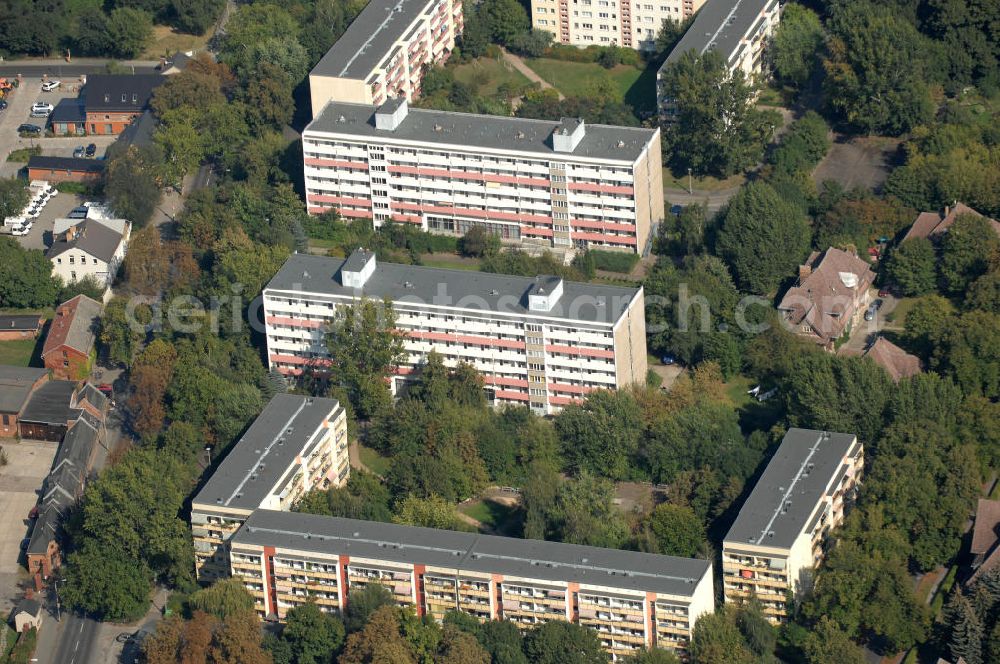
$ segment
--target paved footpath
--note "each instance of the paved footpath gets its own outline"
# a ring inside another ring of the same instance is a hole
[[[542,78],[528,66],[524,62],[519,56],[511,53],[505,49],[501,48],[504,59],[522,74],[531,81],[539,84],[543,90],[551,88],[556,89],[551,84]],[[556,88],[559,100],[564,100],[565,96]]]

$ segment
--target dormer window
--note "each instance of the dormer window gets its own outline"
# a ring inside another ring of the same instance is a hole
[[[132,96],[132,101],[133,103],[137,103],[138,99],[137,97],[137,93],[133,93]]]
[[[123,103],[127,101],[127,93],[123,93],[122,96],[122,101]]]

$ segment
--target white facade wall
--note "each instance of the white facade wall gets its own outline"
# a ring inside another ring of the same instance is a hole
[[[308,131],[303,136],[305,186],[308,212],[316,215],[335,207],[347,218],[372,218],[376,227],[389,220],[418,225],[424,230],[462,236],[470,224],[488,224],[507,244],[535,243],[547,246],[574,245],[634,252],[643,250],[649,235],[649,203],[636,201],[636,179],[649,177],[636,166],[647,156],[645,152],[637,161],[584,159],[506,150],[493,150],[472,146],[447,147],[436,144]],[[566,205],[557,200],[564,190]]]
[[[483,375],[487,386],[494,388],[497,401],[528,404],[533,396],[545,403],[544,412],[550,413],[596,389],[612,389],[624,386],[616,383],[614,325],[550,319],[543,316],[522,316],[494,314],[488,312],[394,302],[398,329],[410,334],[404,343],[408,356],[399,371],[404,377],[426,360],[432,350],[442,355],[446,365],[454,367],[460,362],[470,363]],[[268,355],[271,367],[290,375],[300,375],[305,365],[312,361],[322,364],[328,356],[324,339],[324,328],[334,318],[336,307],[354,304],[353,298],[266,289],[263,293]],[[534,339],[543,339],[544,351],[526,349],[529,334]],[[545,382],[529,382],[528,368],[545,372]]]
[[[665,21],[682,21],[695,13],[705,0],[574,0],[532,0],[532,22],[534,28],[552,33],[556,42],[578,46],[620,46],[643,50],[655,50],[655,39]]]

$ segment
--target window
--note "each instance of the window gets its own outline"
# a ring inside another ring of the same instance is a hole
[[[69,263],[70,265],[74,265],[75,263],[75,258],[74,256],[70,256],[69,259]]]
[[[128,101],[127,100],[127,93],[122,93],[122,97],[121,101],[124,102]]]

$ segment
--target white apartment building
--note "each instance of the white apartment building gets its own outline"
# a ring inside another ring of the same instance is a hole
[[[327,103],[333,100],[377,105],[392,97],[412,99],[420,92],[423,66],[442,62],[448,58],[463,27],[463,6],[461,0],[371,0],[310,73],[309,78],[313,116],[318,115]]]
[[[527,404],[539,414],[551,413],[597,389],[614,389],[645,382],[647,370],[643,290],[564,281],[552,276],[531,278],[376,262],[375,255],[358,249],[347,260],[298,254],[291,256],[262,292],[269,366],[288,376],[300,376],[307,370],[323,370],[329,363],[325,334],[339,307],[350,306],[361,298],[391,301],[397,318],[396,327],[405,334],[406,357],[393,381],[393,389],[425,361],[430,351],[437,351],[450,367],[464,361],[474,366],[484,377],[489,397],[497,403]]]
[[[534,540],[501,537],[306,514],[256,510],[232,538],[231,575],[241,577],[254,598],[257,611],[264,619],[284,620],[288,610],[311,599],[324,611],[341,612],[347,607],[350,592],[374,582],[386,586],[400,605],[413,606],[418,614],[441,620],[447,611],[458,609],[482,620],[509,619],[525,629],[552,620],[572,621],[595,629],[612,659],[635,653],[638,649],[657,647],[684,653],[697,618],[714,610],[713,568],[708,561]]]
[[[670,91],[664,89],[662,78],[665,68],[675,62],[685,53],[692,50],[701,55],[710,50],[718,52],[726,62],[730,72],[741,70],[750,81],[765,72],[765,55],[769,41],[773,36],[780,20],[781,6],[780,0],[707,0],[691,26],[668,56],[657,75],[657,100],[662,113],[669,116],[671,112]]]
[[[376,227],[387,221],[415,224],[430,232],[461,235],[476,224],[498,234],[507,244],[549,247],[586,247],[644,253],[650,242],[651,232],[664,216],[659,130],[586,124],[582,119],[564,119],[559,122],[414,109],[398,98],[376,107],[332,101],[303,132],[304,171],[307,207],[312,215],[335,209],[344,217],[371,218]]]
[[[826,537],[831,530],[842,523],[847,508],[853,502],[863,469],[863,447],[854,435],[793,428],[788,430],[780,446],[743,506],[723,542],[722,559],[722,576],[725,600],[732,602],[756,595],[769,619],[776,623],[786,618],[788,599],[797,599],[811,587],[813,571],[823,558]]]
[[[556,42],[577,46],[619,46],[643,50],[655,49],[655,39],[665,21],[683,21],[700,9],[705,0],[571,0],[531,0],[532,23],[534,28],[552,33]]]
[[[345,411],[336,400],[277,393],[270,401],[248,430],[233,447],[192,502],[191,523],[197,577],[204,582],[229,574],[228,540],[255,509],[287,510],[310,489],[344,486],[350,473]]]

